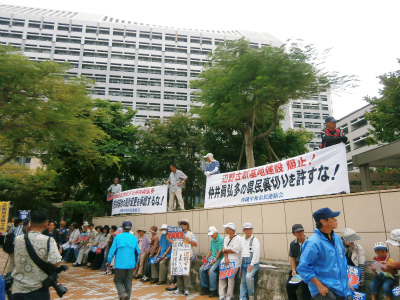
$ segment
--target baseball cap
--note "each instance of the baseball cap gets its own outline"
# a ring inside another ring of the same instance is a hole
[[[400,246],[400,229],[395,229],[391,231],[390,237],[387,241],[387,243],[393,246]]]
[[[386,244],[382,242],[378,242],[374,244],[374,251],[378,250],[379,249],[386,250],[386,251],[388,250]]]
[[[142,231],[146,233],[148,231],[143,227],[139,227],[139,228],[136,232]]]
[[[208,153],[205,157],[204,155],[204,158],[208,158],[212,159],[213,158],[213,154],[212,153]]]
[[[167,224],[163,224],[159,230],[162,231],[164,229],[168,229],[168,225]]]
[[[82,225],[83,226],[89,226],[89,223],[86,221],[84,221]]]
[[[327,117],[325,120],[325,123],[332,122],[338,122],[335,118],[330,116],[331,117]]]
[[[243,229],[253,229],[253,227],[251,223],[247,222],[243,224]]]
[[[315,221],[318,222],[322,219],[324,219],[332,217],[336,217],[341,213],[339,212],[334,212],[330,209],[326,207],[327,208],[322,208],[314,212],[313,216]]]
[[[302,225],[300,224],[294,224],[292,227],[292,233],[295,233],[299,231],[304,231],[304,229]]]
[[[236,231],[236,227],[234,223],[229,223],[225,225],[222,226],[225,228],[229,228],[235,231]]]
[[[208,235],[211,236],[215,233],[218,233],[218,231],[216,227],[212,226],[210,226],[208,230]]]
[[[342,239],[346,242],[353,242],[363,239],[358,235],[357,235],[355,231],[353,229],[349,228],[346,228],[342,230],[340,236],[341,234]]]
[[[131,229],[132,227],[132,223],[129,221],[127,220],[122,223],[122,227],[125,229]]]

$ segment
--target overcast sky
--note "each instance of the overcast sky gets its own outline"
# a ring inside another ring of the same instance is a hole
[[[308,44],[313,44],[320,50],[333,48],[327,62],[327,70],[337,71],[342,75],[356,75],[360,78],[359,87],[337,95],[333,95],[334,117],[339,118],[365,105],[364,96],[377,96],[380,88],[378,75],[400,69],[397,59],[400,55],[399,20],[400,0],[367,1],[347,0],[326,1],[322,0],[270,0],[258,1],[248,0],[244,1],[208,0],[197,1],[189,0],[172,0],[168,1],[152,0],[120,0],[116,1],[88,0],[51,1],[47,0],[0,0],[1,4],[7,4],[92,13],[105,15],[148,24],[186,28],[230,30],[237,29],[267,32],[284,41],[290,38],[301,39]]]

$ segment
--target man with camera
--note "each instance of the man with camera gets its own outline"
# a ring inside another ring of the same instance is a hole
[[[47,227],[48,217],[46,212],[38,210],[31,214],[30,231],[15,238],[15,246],[14,250],[15,258],[15,267],[12,273],[13,280],[12,289],[12,300],[19,300],[31,299],[50,300],[49,286],[53,286],[61,298],[67,290],[57,283],[57,273],[66,269],[59,268],[62,257],[61,257],[55,240],[40,233]]]

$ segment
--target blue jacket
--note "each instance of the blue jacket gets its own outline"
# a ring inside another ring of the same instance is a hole
[[[218,161],[213,161],[215,162],[207,163],[205,170],[206,173],[207,171],[211,172],[217,167],[218,167],[218,171],[212,174],[212,175],[219,174],[220,172],[220,165]]]
[[[162,234],[160,238],[159,244],[161,249],[160,248],[160,252],[159,256],[162,256],[167,250],[171,245],[172,248],[172,246],[168,240],[166,239],[166,235]],[[166,256],[166,258],[170,258],[171,256],[171,252],[170,250]]]
[[[112,245],[107,259],[107,263],[111,263],[111,262],[115,254],[115,269],[133,269],[138,262],[139,254],[140,252],[137,238],[133,235],[128,232],[123,232],[116,236],[115,237]]]
[[[304,282],[308,284],[313,299],[319,292],[315,284],[310,281],[316,277],[321,281],[321,283],[341,297],[345,297],[353,295],[348,285],[347,262],[345,255],[345,250],[342,242],[340,238],[337,234],[333,234],[335,245],[334,245],[315,227],[315,234],[310,237],[303,245],[299,266],[297,267],[297,271],[302,277]]]

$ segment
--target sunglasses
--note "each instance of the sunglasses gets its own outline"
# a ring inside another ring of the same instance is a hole
[[[180,225],[188,225],[188,223],[186,222],[181,222]]]

